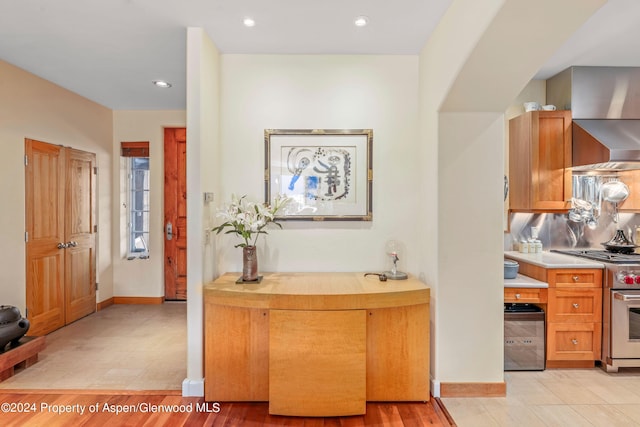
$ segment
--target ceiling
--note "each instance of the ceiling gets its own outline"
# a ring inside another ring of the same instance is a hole
[[[185,89],[186,27],[202,27],[223,54],[418,54],[437,23],[453,0],[322,0],[54,0],[0,0],[0,5],[5,12],[0,15],[0,59],[4,60],[114,110],[161,110],[186,108]],[[640,66],[640,0],[610,0],[550,58],[535,77],[544,79],[572,65]],[[360,15],[369,17],[369,25],[361,28],[352,25],[355,17]],[[174,85],[168,89],[157,88],[151,82],[159,79],[167,80]],[[249,29],[241,21],[248,16],[254,18],[257,24]]]

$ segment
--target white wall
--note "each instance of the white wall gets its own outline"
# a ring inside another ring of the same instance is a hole
[[[216,47],[201,28],[188,28],[187,35],[187,188],[189,196],[187,203],[187,225],[189,236],[187,244],[187,334],[187,374],[182,387],[184,396],[204,396],[203,350],[203,284],[211,280],[215,273],[213,262],[215,247],[210,240],[206,228],[210,228],[211,204],[204,204],[203,192],[216,192],[220,188],[219,177],[219,165],[222,160],[219,156],[219,108],[220,86],[219,80],[220,56]]]
[[[111,243],[111,180],[112,144],[112,114],[110,110],[5,62],[0,60],[0,145],[2,152],[0,159],[0,170],[2,174],[0,181],[0,227],[2,238],[0,242],[0,304],[17,306],[24,315],[26,302],[25,229],[25,193],[24,140],[28,138],[71,147],[95,153],[98,167],[97,200],[98,233],[97,238],[97,279],[100,284],[98,300],[104,299],[104,293],[109,294],[112,286]]]
[[[132,296],[155,297],[164,296],[164,206],[163,202],[164,180],[164,127],[186,127],[186,111],[113,111],[113,158],[120,160],[120,143],[126,141],[149,141],[150,151],[150,216],[149,259],[141,259],[127,260],[127,242],[126,209],[123,203],[128,202],[126,198],[127,179],[126,174],[126,161],[113,161],[112,211],[113,223],[112,233],[113,243],[112,247],[113,267],[113,291],[111,296]]]
[[[386,267],[385,244],[389,239],[397,239],[405,248],[399,268],[412,273],[418,273],[420,243],[416,231],[421,218],[418,214],[418,200],[422,196],[417,177],[422,166],[415,155],[419,148],[417,115],[418,107],[418,59],[414,56],[385,56],[223,55],[221,63],[222,102],[221,107],[222,145],[220,171],[222,191],[216,205],[229,201],[232,192],[255,201],[264,201],[264,129],[373,129],[373,222],[312,222],[288,221],[283,223],[283,230],[274,227],[258,240],[260,271],[380,271]],[[218,269],[220,273],[241,270],[241,251],[232,247],[239,242],[235,236],[218,236]]]

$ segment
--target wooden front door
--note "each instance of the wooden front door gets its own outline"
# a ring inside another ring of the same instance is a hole
[[[44,335],[94,311],[96,306],[95,289],[96,264],[95,243],[95,154],[80,151],[33,140],[27,139],[25,143],[26,167],[26,292],[27,316],[31,324],[29,335]]]
[[[165,237],[164,252],[165,290],[165,300],[187,300],[186,286],[187,256],[187,201],[186,178],[186,128],[166,128],[164,132],[164,165],[165,169],[164,194]]]

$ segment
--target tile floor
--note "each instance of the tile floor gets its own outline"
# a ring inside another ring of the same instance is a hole
[[[160,305],[113,305],[47,335],[47,347],[39,355],[39,361],[29,368],[19,371],[12,377],[0,383],[0,389],[93,389],[116,390],[180,390],[186,375],[186,302],[166,302]]]
[[[607,373],[598,367],[593,369],[554,370],[522,372],[505,372],[505,380],[507,384],[507,396],[503,398],[441,398],[444,404],[459,427],[504,426],[530,427],[545,426],[577,427],[588,426],[640,426],[640,369],[620,369],[619,373]]]

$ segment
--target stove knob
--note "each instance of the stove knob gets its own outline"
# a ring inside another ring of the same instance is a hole
[[[625,276],[624,280],[625,284],[632,285],[630,284],[634,284],[636,277],[636,276],[632,274],[629,274]]]

